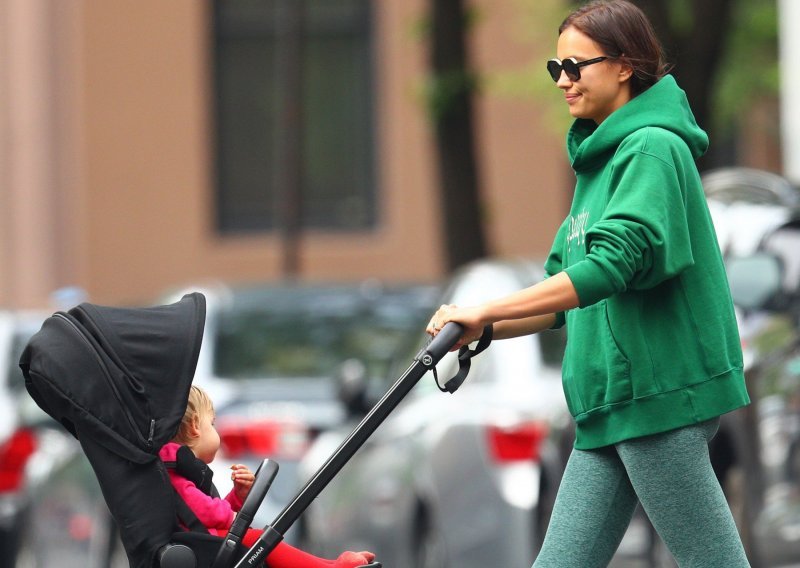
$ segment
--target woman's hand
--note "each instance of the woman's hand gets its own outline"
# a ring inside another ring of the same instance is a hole
[[[255,480],[255,475],[250,471],[248,467],[242,464],[233,464],[230,469],[232,470],[231,477],[234,484],[234,490],[236,495],[241,501],[245,500]]]
[[[485,320],[481,306],[461,308],[455,305],[451,304],[441,306],[431,319],[425,331],[435,337],[447,322],[457,322],[463,326],[464,331],[461,337],[451,350],[452,351],[458,350],[461,346],[470,344],[479,339],[483,333],[484,326],[492,322]]]

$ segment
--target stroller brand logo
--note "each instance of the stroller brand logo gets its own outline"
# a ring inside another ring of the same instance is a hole
[[[250,556],[248,560],[248,564],[252,565],[260,559],[260,555],[264,550],[264,546],[262,545]]]

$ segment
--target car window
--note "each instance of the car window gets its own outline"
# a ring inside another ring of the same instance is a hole
[[[431,303],[426,299],[414,301],[409,295],[392,298],[379,298],[372,302],[338,301],[333,297],[312,307],[306,302],[299,302],[293,307],[284,303],[273,308],[267,307],[230,310],[220,314],[215,341],[214,373],[219,377],[236,379],[261,378],[332,377],[341,363],[349,359],[358,359],[365,365],[369,376],[384,376],[398,347],[407,341],[409,334],[421,329],[421,322],[431,314]]]
[[[24,378],[21,370],[19,366],[19,359],[31,335],[30,333],[21,333],[15,333],[11,340],[11,345],[10,356],[7,362],[7,368],[4,370],[7,381],[8,388],[13,392],[19,392],[24,390]]]
[[[762,246],[763,250],[776,255],[782,262],[784,273],[784,280],[783,284],[784,290],[791,292],[797,290],[800,285],[800,253],[800,229],[792,227],[778,230],[769,236],[764,242]]]

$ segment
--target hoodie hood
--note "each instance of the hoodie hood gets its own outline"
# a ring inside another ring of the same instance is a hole
[[[567,149],[569,158],[575,172],[591,169],[601,162],[605,162],[616,150],[626,137],[643,127],[656,127],[665,129],[676,134],[686,143],[695,159],[701,156],[706,152],[709,143],[707,134],[698,126],[691,110],[685,93],[677,84],[672,75],[666,75],[654,85],[634,98],[614,112],[599,125],[589,119],[577,119],[573,124],[567,136]]]

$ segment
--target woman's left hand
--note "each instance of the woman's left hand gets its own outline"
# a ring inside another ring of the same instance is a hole
[[[231,466],[231,478],[234,484],[234,490],[238,498],[243,501],[245,500],[255,480],[255,475],[250,471],[248,467],[242,464],[235,464]]]
[[[480,307],[466,307],[462,308],[452,304],[441,306],[431,319],[425,331],[435,337],[447,322],[456,322],[460,324],[464,327],[464,331],[461,337],[451,350],[458,350],[461,346],[466,345],[478,340],[483,333],[484,326],[488,324],[484,319]]]

